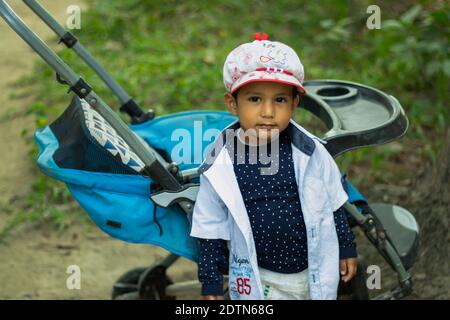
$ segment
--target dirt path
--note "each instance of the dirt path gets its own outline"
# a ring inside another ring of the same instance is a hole
[[[28,148],[21,136],[22,130],[34,128],[34,119],[32,115],[24,116],[10,116],[16,114],[21,114],[28,106],[34,102],[29,93],[30,87],[22,86],[17,82],[20,78],[32,72],[35,61],[39,59],[38,55],[0,18],[0,131],[0,150],[2,150],[0,158],[0,208],[7,206],[12,197],[24,195],[29,191],[30,179],[34,173],[34,167],[27,155]],[[29,27],[43,39],[52,39],[46,42],[55,49],[55,35],[22,1],[12,0],[7,2]],[[66,9],[69,4],[81,5],[82,1],[55,1],[45,0],[40,3],[50,11],[59,22],[63,23],[66,16]]]
[[[7,245],[0,245],[0,299],[109,299],[113,283],[123,273],[133,268],[150,266],[161,261],[169,252],[158,247],[127,243],[113,239],[100,231],[96,226],[76,224],[60,237],[41,224],[34,226],[25,226],[16,231]],[[186,259],[180,258],[168,271],[168,275],[176,283],[183,281],[195,279],[196,266]],[[81,290],[71,290],[67,288],[66,283],[68,277],[67,268],[72,265],[80,266],[81,278]],[[189,298],[196,298],[195,291]]]
[[[109,299],[112,285],[123,272],[135,267],[148,266],[160,261],[168,252],[155,246],[130,244],[110,238],[94,226],[80,223],[70,227],[68,231],[61,238],[41,224],[35,225],[31,224],[23,225],[7,238],[5,244],[0,244],[0,299]],[[0,18],[0,120],[0,149],[2,150],[0,158],[0,229],[13,211],[10,202],[13,197],[25,195],[28,191],[32,180],[37,171],[27,155],[28,148],[21,136],[22,129],[35,127],[33,116],[23,116],[9,118],[5,115],[23,111],[34,99],[27,93],[29,89],[15,84],[19,78],[30,73],[33,65],[39,58]],[[7,1],[29,26],[43,39],[53,38],[54,34],[19,0]],[[40,3],[61,23],[65,22],[67,5],[83,5],[81,0],[41,0]],[[169,276],[176,282],[195,279],[196,266],[188,260],[180,259],[169,271]],[[68,265],[79,265],[81,272],[81,290],[70,290],[66,288],[67,270]],[[55,48],[55,41],[51,41],[51,47]]]

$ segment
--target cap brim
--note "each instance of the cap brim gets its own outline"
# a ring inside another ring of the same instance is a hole
[[[306,94],[306,90],[299,81],[298,79],[291,75],[283,73],[279,73],[263,71],[253,71],[246,74],[233,84],[230,91],[231,94],[240,88],[249,83],[258,82],[275,82],[290,85],[297,87],[299,94],[303,95]]]

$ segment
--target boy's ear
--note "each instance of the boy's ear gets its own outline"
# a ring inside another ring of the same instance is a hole
[[[294,112],[299,104],[300,102],[300,96],[298,93],[293,100],[292,107],[292,112]]]
[[[233,115],[237,115],[237,102],[233,96],[228,92],[224,94],[224,102],[228,109]]]

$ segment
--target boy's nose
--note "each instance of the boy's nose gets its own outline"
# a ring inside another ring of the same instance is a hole
[[[266,118],[270,118],[274,117],[275,111],[274,105],[270,102],[267,102],[262,105],[261,114],[261,116]]]

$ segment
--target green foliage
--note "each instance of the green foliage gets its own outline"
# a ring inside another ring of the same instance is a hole
[[[429,119],[443,115],[448,119],[449,114],[448,109],[444,107],[444,103],[449,99],[448,85],[450,77],[450,50],[449,41],[450,27],[449,23],[450,15],[448,8],[434,11],[427,11],[421,5],[416,5],[400,16],[398,20],[390,19],[383,22],[383,33],[374,33],[368,40],[374,42],[374,50],[371,57],[376,65],[385,73],[387,81],[385,85],[396,91],[413,91],[414,97],[410,100],[415,101],[417,96],[427,94],[425,98],[429,103],[433,102],[437,104],[433,107],[427,104],[426,112],[432,115]],[[411,118],[416,120],[416,114],[411,114]],[[414,104],[419,108],[419,104]]]
[[[0,241],[2,241],[18,226],[25,222],[40,223],[44,223],[54,230],[60,235],[75,221],[88,221],[87,215],[82,214],[79,206],[75,203],[66,187],[61,183],[43,176],[38,176],[32,185],[31,192],[23,199],[18,204],[19,209],[0,231]]]
[[[159,114],[202,108],[223,109],[222,95],[224,91],[221,72],[226,55],[240,43],[251,41],[254,31],[267,31],[271,39],[283,41],[293,47],[299,54],[305,66],[307,79],[318,78],[335,78],[365,83],[387,91],[398,97],[409,113],[409,104],[417,98],[437,104],[428,112],[433,121],[441,115],[448,121],[448,112],[443,107],[448,95],[447,85],[450,74],[450,67],[448,39],[448,7],[426,9],[417,5],[390,18],[388,14],[393,14],[387,3],[382,9],[382,30],[368,30],[365,25],[367,5],[363,2],[341,1],[325,1],[313,3],[304,1],[178,1],[159,2],[134,0],[130,1],[91,1],[89,10],[82,15],[82,28],[75,33],[88,48],[124,87],[145,109],[152,108]],[[36,74],[39,78],[41,98],[60,111],[64,106],[62,90],[54,82],[53,72],[46,66],[41,66]],[[117,108],[118,104],[115,98],[92,72],[72,52],[65,50],[61,56],[88,80],[106,101]]]

